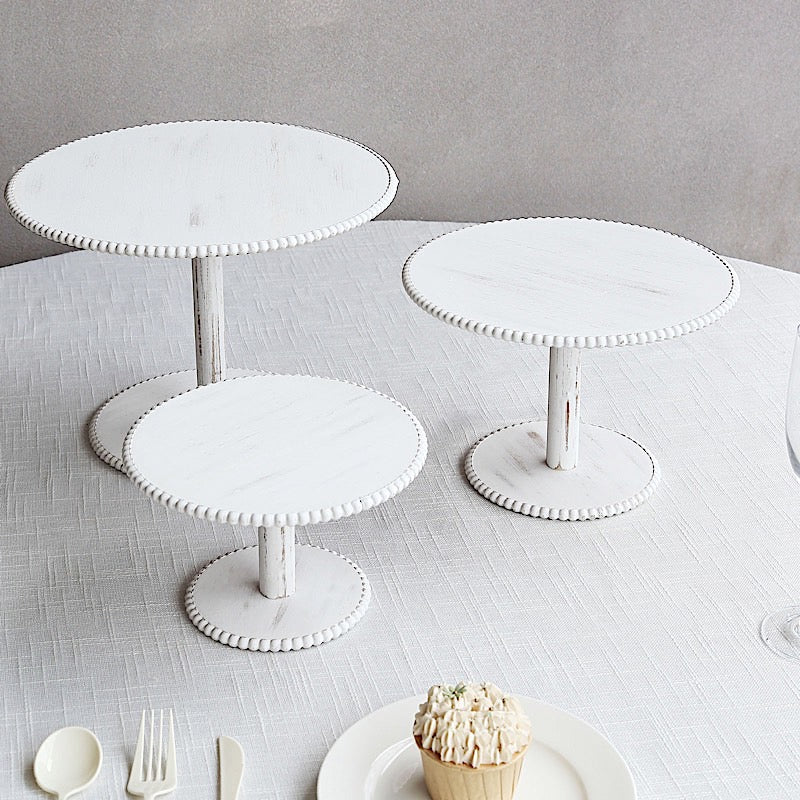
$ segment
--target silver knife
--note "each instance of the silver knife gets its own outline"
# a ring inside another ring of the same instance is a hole
[[[219,800],[236,800],[240,787],[244,765],[244,754],[239,742],[229,737],[222,736],[218,738],[219,768]]]

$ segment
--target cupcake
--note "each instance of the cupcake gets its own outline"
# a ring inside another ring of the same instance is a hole
[[[425,782],[432,800],[511,800],[518,782],[525,754],[531,739],[530,722],[516,700],[491,683],[471,684],[460,683],[454,686],[436,685],[429,689],[426,701],[420,705],[414,721],[413,734],[421,755]]]

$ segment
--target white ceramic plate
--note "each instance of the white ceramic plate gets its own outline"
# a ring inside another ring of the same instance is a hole
[[[531,720],[534,741],[527,754],[514,800],[635,800],[636,792],[631,774],[625,762],[609,741],[585,722],[556,708],[527,697],[517,697]],[[420,757],[410,732],[414,716],[424,696],[407,698],[386,706],[365,717],[348,729],[335,743],[324,760],[317,782],[317,800],[430,800],[424,784]]]

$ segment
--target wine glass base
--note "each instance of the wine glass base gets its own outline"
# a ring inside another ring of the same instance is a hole
[[[800,606],[791,606],[772,613],[765,617],[761,626],[761,638],[768,648],[781,657],[791,660],[800,660]]]

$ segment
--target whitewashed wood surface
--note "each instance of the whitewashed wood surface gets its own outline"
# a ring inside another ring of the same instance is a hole
[[[128,474],[137,485],[162,504],[206,519],[253,526],[294,526],[326,521],[357,513],[389,499],[406,487],[422,468],[428,448],[425,435],[415,416],[394,400],[379,393],[347,382],[303,375],[258,375],[241,377],[196,388],[165,402],[145,414],[130,431],[123,447],[123,460]]]
[[[300,544],[292,558],[292,573],[298,580],[291,594],[280,598],[266,598],[260,585],[264,575],[259,544],[221,555],[202,569],[190,584],[185,597],[186,610],[192,623],[204,634],[215,641],[236,649],[269,653],[302,650],[328,643],[351,630],[365,615],[371,599],[371,587],[363,571],[350,560],[328,549]]]
[[[571,470],[578,464],[579,458],[580,426],[580,370],[581,350],[576,348],[550,348],[549,361],[547,430],[546,437],[546,463],[550,469]]]
[[[293,526],[280,526],[276,527],[258,527],[258,584],[261,595],[271,599],[288,597],[294,593],[296,588],[295,571],[296,563],[295,530]]]
[[[740,286],[731,268],[715,253],[689,240],[649,228],[606,221],[564,218],[535,218],[494,222],[458,230],[426,243],[408,259],[402,275],[408,294],[425,310],[448,323],[497,338],[545,346],[598,347],[649,342],[673,337],[698,329],[720,317],[736,302]]]
[[[193,303],[195,327],[196,369],[197,385],[203,385],[223,380],[226,376],[223,274],[222,263],[218,257],[192,258]]]
[[[48,151],[21,168],[8,184],[6,195],[10,209],[18,221],[40,235],[75,247],[131,255],[189,258],[262,252],[314,241],[360,225],[385,209],[396,194],[397,180],[389,163],[369,148],[339,136],[297,126],[255,121],[191,121],[148,125],[89,136]]]
[[[109,465],[119,470],[123,470],[122,454],[124,441],[133,423],[149,410],[166,399],[184,392],[199,385],[196,370],[183,370],[154,377],[129,386],[110,398],[98,408],[89,421],[88,430],[89,441],[98,456]],[[234,368],[227,370],[227,376],[231,378],[258,373],[257,371]]]
[[[626,435],[597,425],[585,424],[581,426],[581,457],[576,465],[567,470],[551,468],[546,462],[547,420],[510,424],[487,435],[470,448],[465,461],[466,477],[478,492],[495,504],[522,514],[554,520],[596,520],[629,511],[649,498],[661,480],[660,468],[647,449]]]

